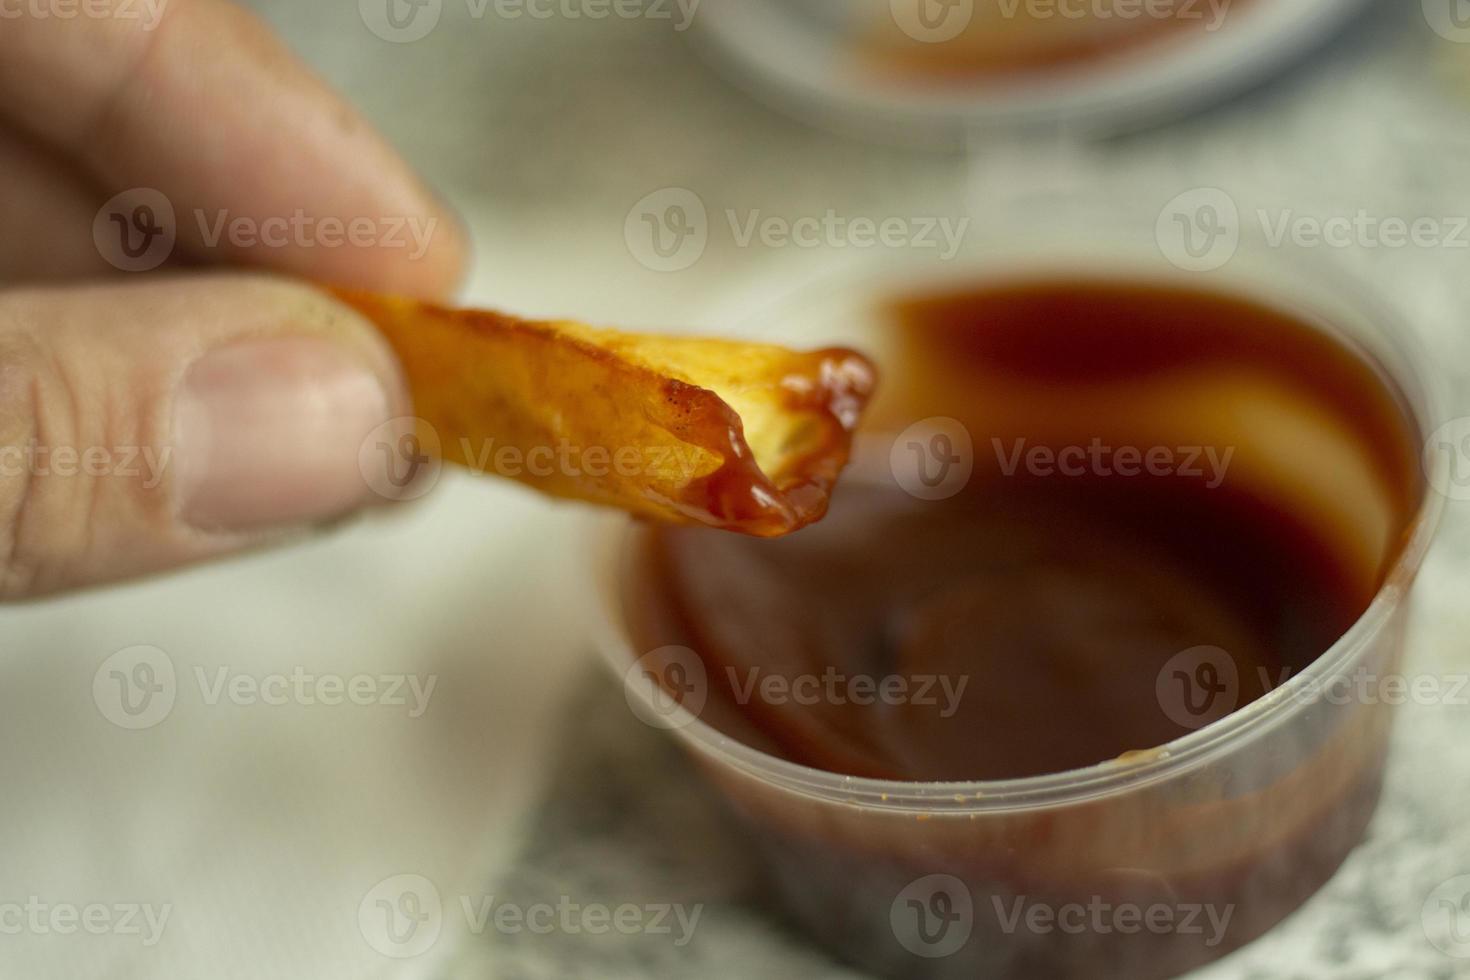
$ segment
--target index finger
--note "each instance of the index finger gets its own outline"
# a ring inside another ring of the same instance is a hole
[[[67,19],[23,3],[0,2],[0,118],[73,157],[109,194],[139,187],[159,192],[172,206],[180,247],[209,261],[262,266],[337,283],[437,298],[453,291],[465,262],[465,238],[455,218],[358,114],[300,62],[252,15],[222,0],[82,0]]]

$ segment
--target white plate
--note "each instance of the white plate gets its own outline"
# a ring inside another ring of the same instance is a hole
[[[719,60],[730,63],[763,94],[778,96],[798,115],[817,114],[821,122],[889,134],[955,137],[967,130],[1000,126],[1065,125],[1095,133],[1137,128],[1229,96],[1273,74],[1328,37],[1364,6],[1367,0],[1255,0],[1231,11],[1217,30],[1182,32],[1113,59],[1063,70],[1030,80],[915,90],[856,70],[839,27],[826,7],[826,18],[801,13],[802,0],[742,0],[707,4],[694,20],[704,47]]]

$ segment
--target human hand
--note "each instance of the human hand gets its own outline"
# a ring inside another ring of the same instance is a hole
[[[0,20],[0,313],[0,598],[29,597],[177,566],[340,516],[376,498],[358,452],[369,432],[410,409],[394,360],[367,321],[308,285],[263,273],[192,271],[198,266],[244,267],[434,299],[452,292],[466,260],[461,229],[387,145],[356,114],[292,57],[256,18],[222,0],[161,0],[156,24],[144,4],[89,0],[69,19],[22,4]],[[157,271],[127,272],[162,223],[157,209],[137,210],[160,199],[173,211],[175,242]]]

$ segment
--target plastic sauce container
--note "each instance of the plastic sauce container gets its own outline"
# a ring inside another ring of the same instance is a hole
[[[1246,474],[1284,467],[1276,476],[1323,503],[1310,509],[1324,520],[1336,519],[1380,573],[1366,607],[1336,641],[1249,703],[1171,740],[1069,770],[1014,778],[921,780],[853,775],[802,764],[723,712],[706,664],[676,646],[651,650],[637,610],[641,554],[653,532],[645,527],[609,521],[596,564],[598,641],[639,716],[674,733],[745,826],[782,906],[818,941],[846,961],[890,977],[1040,978],[1169,977],[1219,957],[1267,931],[1325,883],[1365,833],[1382,785],[1392,710],[1378,685],[1400,678],[1407,596],[1438,519],[1438,458],[1428,453],[1396,533],[1374,534],[1384,523],[1382,496],[1309,453],[1281,454],[1281,427],[1227,411]],[[873,276],[837,287],[775,318],[844,342],[875,345],[880,366],[904,355],[903,344],[886,344],[853,310],[879,310],[892,294],[1038,279],[1087,279],[1206,288],[1286,312],[1331,338],[1381,382],[1406,421],[1406,452],[1415,460],[1438,417],[1428,373],[1405,328],[1360,282],[1279,253],[1244,254],[1206,282],[1100,241],[1029,253],[1012,242],[942,274]],[[910,416],[944,409],[940,403],[880,408],[852,476],[858,483],[890,480],[887,449]],[[1080,401],[1049,400],[1048,432],[1080,437],[1098,424]],[[995,424],[1026,426],[1027,406],[1013,402],[1015,419]],[[1174,664],[1190,676],[1202,668],[1198,654]],[[671,698],[670,669],[686,694]],[[1160,671],[1159,703],[1169,677]]]

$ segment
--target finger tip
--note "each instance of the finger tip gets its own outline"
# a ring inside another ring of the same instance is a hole
[[[435,202],[414,210],[417,217],[408,222],[413,231],[405,234],[402,241],[384,242],[365,247],[350,249],[323,262],[317,257],[307,257],[313,264],[307,275],[333,284],[428,301],[447,302],[456,295],[464,283],[471,264],[472,245],[467,226],[451,207]]]
[[[428,300],[449,300],[460,292],[468,278],[473,262],[473,240],[468,226],[459,213],[447,205],[438,208],[440,220],[428,249],[414,270],[410,281],[418,291],[410,294]]]
[[[465,263],[460,252],[435,249],[417,260],[406,261],[399,257],[370,252],[352,256],[335,268],[315,270],[308,276],[324,284],[432,302],[447,302],[457,293],[464,278]]]

